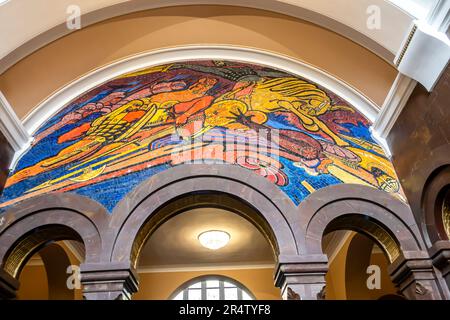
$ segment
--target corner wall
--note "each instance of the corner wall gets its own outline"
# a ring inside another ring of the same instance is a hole
[[[424,223],[424,214],[421,208],[421,200],[423,188],[426,180],[438,161],[450,163],[450,152],[446,154],[445,150],[449,150],[450,140],[450,67],[448,65],[433,91],[429,94],[419,83],[414,90],[410,98],[393,127],[387,139],[390,148],[393,156],[392,160],[398,176],[419,225]]]

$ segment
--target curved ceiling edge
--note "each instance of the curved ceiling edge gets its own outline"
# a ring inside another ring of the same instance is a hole
[[[137,0],[124,3],[120,3],[98,9],[82,15],[83,26],[85,27],[118,16],[146,10],[185,5],[220,5],[235,6],[266,10],[286,15],[313,23],[322,27],[333,31],[359,44],[373,52],[391,64],[395,55],[397,44],[390,43],[387,39],[384,44],[380,39],[375,40],[373,37],[383,37],[373,32],[375,36],[371,37],[341,21],[332,18],[311,9],[302,7],[298,4],[286,3],[274,0],[268,1],[258,1],[250,0],[244,1],[230,0],[226,2],[215,0],[193,0],[180,2],[179,0],[150,1],[143,1]],[[52,27],[28,40],[24,41],[21,45],[6,53],[0,60],[0,74],[19,61],[28,55],[48,44],[72,32],[66,27],[66,23],[62,22]],[[395,37],[401,40],[409,27],[409,23],[403,27],[397,26],[399,34]]]
[[[108,65],[98,68],[74,81],[54,93],[33,109],[23,120],[23,124],[30,136],[48,119],[54,115],[66,105],[81,94],[107,81],[124,74],[153,66],[189,60],[225,60],[238,61],[257,64],[278,69],[304,78],[314,82],[340,96],[359,111],[373,123],[378,114],[379,110],[375,103],[370,100],[354,88],[342,81],[313,66],[286,56],[282,56],[271,52],[235,46],[182,46],[157,50],[135,55]]]

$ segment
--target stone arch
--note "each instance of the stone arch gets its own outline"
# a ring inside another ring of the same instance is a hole
[[[446,238],[438,235],[437,230],[431,227],[435,220],[435,211],[439,193],[449,180],[448,172],[450,165],[449,157],[450,151],[450,144],[446,144],[438,147],[432,150],[427,158],[426,166],[423,166],[414,171],[414,176],[415,190],[413,194],[407,194],[411,209],[415,216],[418,222],[425,242],[429,249],[435,242]]]
[[[51,241],[60,240],[76,240],[83,243],[86,251],[85,262],[95,263],[99,261],[102,249],[101,233],[104,228],[104,220],[107,216],[104,208],[93,200],[74,194],[67,193],[47,195],[24,201],[12,207],[3,214],[6,222],[0,232],[0,259],[3,271],[13,278],[17,279],[23,266],[32,255]]]
[[[446,214],[444,214],[444,203],[449,202],[448,198],[450,193],[450,164],[448,164],[436,169],[431,173],[424,186],[421,201],[423,216],[424,214],[423,221],[425,225],[426,237],[431,244],[441,240],[449,240],[450,234],[448,233],[450,222],[450,209],[446,210]]]
[[[238,167],[222,165],[181,165],[158,174],[141,184],[118,204],[112,215],[111,225],[117,234],[116,238],[112,242],[110,260],[117,263],[122,262],[136,264],[135,241],[138,241],[138,248],[145,240],[140,232],[146,225],[165,205],[186,195],[201,192],[224,194],[252,209],[256,217],[245,212],[239,212],[255,224],[261,223],[260,228],[272,242],[272,246],[277,250],[276,254],[280,256],[297,255],[302,245],[299,241],[301,230],[292,229],[294,222],[295,206],[292,202],[282,191],[265,179],[247,170]],[[151,221],[150,223],[153,227],[167,218],[163,215],[159,217],[157,222]],[[225,202],[214,204],[230,209],[229,205]],[[214,205],[212,201],[207,205]]]
[[[442,291],[435,274],[430,256],[426,250],[425,244],[410,208],[407,204],[395,198],[386,192],[365,186],[350,184],[341,184],[323,188],[310,195],[299,207],[301,225],[304,229],[305,241],[305,249],[308,255],[313,257],[322,254],[322,238],[325,233],[332,230],[350,229],[364,234],[376,241],[388,256],[390,262],[388,269],[392,281],[402,295],[409,299],[442,299]],[[326,282],[320,278],[314,285],[302,283],[287,284],[308,296],[307,289],[314,293]],[[318,270],[324,275],[327,269],[322,261],[322,268]]]
[[[408,205],[386,193],[366,186],[347,184],[329,186],[317,191],[309,196],[299,207],[302,224],[304,229],[306,249],[310,254],[322,253],[321,241],[324,234],[335,230],[348,229],[363,233],[375,240],[386,252],[391,263],[407,251],[420,251],[424,248],[424,244],[413,216]]]

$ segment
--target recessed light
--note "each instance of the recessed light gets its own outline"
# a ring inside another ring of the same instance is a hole
[[[210,231],[201,232],[203,233],[199,234],[198,239],[202,246],[212,250],[216,250],[221,248],[227,245],[231,237],[230,236],[227,232],[218,230],[208,230]]]

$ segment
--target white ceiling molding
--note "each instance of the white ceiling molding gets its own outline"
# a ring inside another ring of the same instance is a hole
[[[13,110],[6,98],[0,90],[0,130],[6,138],[9,143],[15,152],[19,152],[27,147],[27,146],[31,140],[31,136],[27,132],[22,123]]]
[[[209,264],[187,265],[175,265],[153,266],[139,266],[137,271],[140,273],[157,273],[180,272],[201,272],[205,271],[212,272],[210,271],[237,270],[265,269],[274,269],[275,265],[274,263],[253,264],[245,263],[240,264],[236,263],[234,264]]]
[[[376,119],[378,112],[378,106],[346,83],[309,64],[281,55],[255,49],[233,46],[182,46],[152,51],[137,55],[128,58],[97,69],[67,85],[54,93],[36,107],[22,122],[30,136],[45,122],[73,100],[82,94],[114,78],[124,74],[153,66],[189,60],[226,60],[246,62],[278,69],[304,78],[314,82],[340,96],[358,110],[372,122]]]
[[[372,132],[374,137],[382,146],[385,151],[390,157],[391,153],[386,143],[386,139],[389,133],[407,102],[417,83],[416,81],[400,73],[399,73],[396,78],[384,102],[378,117],[372,127]]]
[[[380,112],[372,128],[372,132],[374,137],[380,144],[388,155],[391,155],[386,139],[413,91],[418,81],[430,92],[448,63],[450,56],[450,43],[446,33],[450,23],[450,0],[439,0],[434,2],[432,6],[428,3],[428,15],[420,21],[414,21],[408,34],[403,41],[402,47],[397,54],[394,62],[400,72],[397,76],[384,102]]]
[[[391,2],[403,10],[404,10],[417,19],[424,19],[427,15],[433,8],[439,0],[388,0]]]
[[[418,81],[430,92],[439,78],[443,71],[447,65],[450,58],[450,41],[445,33],[437,31],[430,25],[425,22],[415,21],[413,26],[411,32],[406,39],[403,47],[396,56],[394,62],[400,72]]]
[[[450,1],[446,0],[438,0],[434,5],[434,6],[429,12],[426,19],[431,26],[433,28],[439,32],[443,32],[446,33],[449,27],[450,23]]]
[[[306,0],[195,0],[99,0],[95,1],[87,0],[78,0],[76,4],[80,6],[82,15],[80,20],[83,28],[98,22],[130,13],[152,9],[184,5],[225,5],[261,9],[283,14],[310,22],[340,34],[365,47],[384,59],[391,63],[411,22],[414,17],[389,1],[383,0],[361,0],[357,1],[339,0],[334,0],[331,7],[328,1]],[[10,1],[0,8],[0,25],[0,37],[4,40],[0,49],[0,74],[17,62],[38,49],[74,31],[67,28],[66,23],[67,16],[66,7],[74,4],[72,0],[59,0],[51,7],[43,0],[33,0],[32,2]],[[368,14],[367,9],[373,6],[378,7],[384,16],[382,27],[374,29],[367,27]],[[19,14],[22,18],[20,24],[15,20]],[[40,19],[44,14],[47,19]]]
[[[434,0],[427,2],[428,11],[426,16],[413,21],[410,32],[403,41],[402,46],[395,57],[394,62],[400,72],[416,80],[420,83],[430,92],[446,67],[450,58],[450,41],[446,33],[450,24],[450,0]]]

